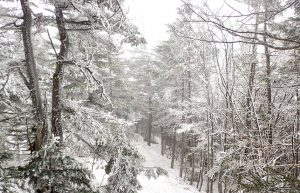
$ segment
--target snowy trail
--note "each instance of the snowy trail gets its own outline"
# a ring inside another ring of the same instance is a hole
[[[170,159],[160,155],[160,144],[151,144],[151,146],[147,146],[147,144],[140,138],[135,144],[139,151],[145,158],[144,166],[149,167],[158,166],[168,171],[168,176],[161,176],[156,179],[153,178],[149,179],[143,175],[139,176],[139,180],[143,188],[139,193],[200,193],[195,187],[191,186],[186,183],[182,179],[178,177],[179,173],[178,163],[173,170],[170,167]]]

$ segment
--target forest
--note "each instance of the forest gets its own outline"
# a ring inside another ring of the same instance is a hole
[[[178,1],[177,14],[173,22],[166,24],[168,37],[152,47],[147,46],[148,40],[138,25],[127,16],[131,6],[127,2],[140,0],[0,0],[0,192],[7,193],[224,193],[300,193],[300,54],[300,0],[176,0],[168,2]],[[151,10],[151,14],[155,15],[157,10]],[[162,6],[156,0],[156,7]],[[168,16],[168,9],[163,13]]]

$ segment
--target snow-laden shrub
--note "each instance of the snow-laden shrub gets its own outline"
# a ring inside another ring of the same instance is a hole
[[[296,193],[300,191],[300,180],[292,174],[288,172],[283,168],[270,166],[263,169],[263,171],[259,173],[260,172],[251,171],[247,172],[247,175],[243,176],[243,177],[240,182],[240,189],[244,192],[255,192],[278,193],[285,193],[287,192],[292,193]]]
[[[58,143],[56,140],[52,140],[52,141],[46,144],[40,151],[36,152],[31,162],[23,167],[18,168],[24,173],[24,177],[29,179],[29,184],[33,186],[36,189],[46,185],[52,190],[58,193],[91,193],[95,192],[90,184],[91,175],[89,171],[73,158],[69,156],[64,155],[62,151],[62,147],[58,147]]]
[[[105,171],[108,176],[109,174],[108,183],[105,185],[107,192],[112,193],[124,193],[122,192],[131,193],[137,193],[141,188],[141,186],[137,178],[137,177],[143,170],[142,162],[143,160],[142,156],[139,153],[130,143],[126,138],[125,133],[118,129],[113,129],[109,131],[111,132],[110,139],[105,142],[99,144],[97,148],[97,155],[106,155],[107,163],[105,167]]]
[[[26,180],[24,180],[21,171],[19,171],[17,167],[13,166],[8,166],[7,162],[11,162],[13,158],[13,154],[9,152],[5,151],[1,151],[0,154],[0,192],[7,193],[23,192],[27,192],[29,193],[33,192],[31,188],[28,185]]]
[[[108,189],[107,187],[108,192],[117,193],[124,193],[122,192],[131,193],[136,193],[141,189],[141,185],[137,179],[138,174],[142,171],[141,163],[142,159],[139,153],[133,148],[129,146],[130,147],[124,147],[118,150],[118,154],[113,158],[110,160],[114,160],[112,161],[107,163],[111,165],[106,165],[110,167],[111,167],[111,171],[110,176],[108,179]],[[106,171],[108,171],[107,168],[109,167],[106,167]]]

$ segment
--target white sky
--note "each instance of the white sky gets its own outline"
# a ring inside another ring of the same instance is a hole
[[[144,36],[148,43],[146,47],[150,49],[153,48],[157,45],[162,41],[168,38],[166,23],[167,24],[171,23],[176,20],[177,11],[177,7],[181,4],[180,0],[126,0],[125,5],[128,9],[128,17],[137,27],[138,25],[139,30]]]

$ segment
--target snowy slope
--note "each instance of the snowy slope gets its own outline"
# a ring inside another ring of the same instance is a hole
[[[143,175],[139,176],[139,180],[143,188],[139,193],[195,193],[200,193],[196,188],[189,185],[185,183],[182,179],[178,177],[179,175],[179,168],[177,164],[174,169],[170,169],[170,159],[160,155],[160,144],[151,144],[151,147],[147,146],[145,142],[139,137],[138,141],[135,144],[139,151],[145,158],[144,166],[148,167],[157,166],[162,168],[168,171],[169,176],[161,176],[156,179],[153,178],[149,179]]]
[[[142,190],[139,191],[139,193],[200,193],[196,188],[187,184],[189,182],[184,182],[182,178],[179,177],[179,164],[175,162],[175,168],[173,169],[170,168],[170,164],[171,160],[166,157],[160,155],[160,144],[151,144],[151,146],[148,146],[141,136],[135,133],[133,143],[141,154],[142,154],[145,160],[146,161],[142,164],[146,167],[160,167],[168,171],[168,176],[160,176],[156,179],[153,178],[149,178],[143,174],[139,175],[138,179],[142,186]],[[92,182],[93,186],[100,188],[100,187],[105,185],[107,182],[108,175],[105,174],[104,167],[106,162],[102,160],[94,160],[90,158],[78,158],[78,162],[79,161],[92,171],[95,177]],[[215,185],[213,192],[217,192],[217,188]],[[204,186],[201,193],[206,193],[204,192],[205,188]],[[93,170],[92,165],[94,165]]]

